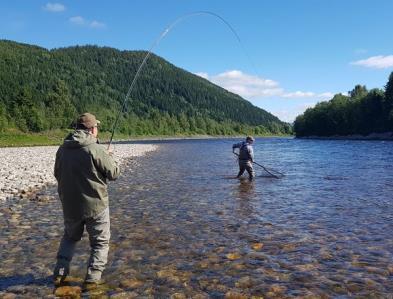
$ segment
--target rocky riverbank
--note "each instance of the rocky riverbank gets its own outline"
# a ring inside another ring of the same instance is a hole
[[[38,200],[43,201],[47,200],[46,195],[40,194],[39,190],[48,185],[55,184],[56,182],[53,172],[55,157],[58,146],[43,146],[39,147],[0,148],[0,202],[9,199],[28,198],[34,200]],[[141,156],[148,152],[156,149],[157,145],[143,144],[120,144],[114,146],[114,158],[121,164],[125,164],[127,158]]]

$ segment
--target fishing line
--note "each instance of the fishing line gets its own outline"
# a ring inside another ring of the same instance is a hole
[[[234,35],[241,46],[244,53],[247,57],[251,65],[255,68],[250,57],[247,52],[241,41],[239,36],[231,25],[223,18],[217,14],[209,11],[199,11],[197,12],[193,12],[179,17],[166,28],[153,43],[148,52],[145,56],[142,62],[139,66],[130,86],[126,95],[124,99],[120,110],[117,115],[114,123],[112,129],[110,140],[108,146],[108,150],[113,140],[114,133],[118,124],[119,119],[121,115],[124,111],[126,107],[127,101],[143,68],[147,61],[150,56],[151,56],[152,52],[158,45],[165,36],[177,25],[184,20],[194,16],[203,15],[209,15],[219,19],[227,26]]]

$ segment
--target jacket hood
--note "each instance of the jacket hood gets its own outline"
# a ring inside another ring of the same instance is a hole
[[[71,133],[66,137],[64,141],[63,146],[69,148],[78,148],[90,145],[91,144],[97,143],[97,138],[96,138],[89,133],[83,130],[77,130],[72,133]]]

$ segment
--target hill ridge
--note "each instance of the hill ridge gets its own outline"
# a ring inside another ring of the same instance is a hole
[[[132,51],[92,45],[80,45],[50,49],[6,40],[0,40],[0,130],[9,127],[16,127],[24,131],[39,131],[67,127],[77,114],[86,111],[93,111],[103,122],[103,130],[109,130],[137,69],[147,52],[143,50]],[[118,129],[123,133],[134,135],[208,134],[215,135],[286,133],[290,131],[289,125],[280,121],[277,117],[207,80],[178,67],[153,53],[142,71],[128,102],[127,109],[122,115]]]

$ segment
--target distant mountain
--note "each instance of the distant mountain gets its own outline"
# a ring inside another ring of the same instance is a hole
[[[16,127],[24,131],[40,131],[68,127],[79,113],[89,111],[95,114],[103,122],[102,130],[110,130],[116,115],[119,110],[138,67],[146,55],[145,51],[120,51],[114,48],[91,46],[79,46],[49,50],[35,46],[0,39],[0,130],[10,127]],[[142,71],[119,123],[119,132],[134,135],[209,134],[213,135],[286,133],[290,132],[290,126],[264,110],[254,106],[239,96],[217,86],[206,80],[173,65],[156,55],[152,55]]]
[[[297,137],[317,136],[320,137],[337,136],[360,135],[369,135],[375,133],[387,133],[386,136],[390,136],[393,131],[393,71],[390,75],[384,90],[378,89],[367,90],[366,86],[356,85],[354,89],[349,92],[349,96],[340,94],[336,94],[330,101],[318,103],[314,108],[307,109],[304,114],[297,117],[294,123],[294,130]]]

